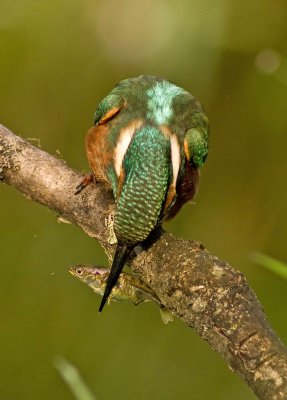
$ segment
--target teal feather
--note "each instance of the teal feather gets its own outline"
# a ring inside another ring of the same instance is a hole
[[[149,234],[156,226],[160,216],[167,189],[171,178],[171,169],[170,142],[162,133],[152,126],[146,126],[136,132],[126,153],[123,163],[125,178],[122,191],[117,201],[114,228],[117,237],[129,243],[136,243],[146,239]]]

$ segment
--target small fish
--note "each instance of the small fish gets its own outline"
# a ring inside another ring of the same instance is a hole
[[[148,285],[138,278],[130,274],[122,272],[116,284],[111,291],[110,300],[119,301],[128,301],[136,305],[140,304],[141,302],[152,301],[159,305],[162,319],[165,324],[173,320],[171,313],[167,311],[156,294]],[[110,272],[110,269],[103,267],[92,267],[85,265],[75,265],[68,270],[74,276],[93,289],[94,292],[100,295],[103,295],[108,277]]]

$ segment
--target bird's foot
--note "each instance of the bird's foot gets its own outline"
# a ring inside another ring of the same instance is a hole
[[[86,174],[80,183],[76,188],[75,195],[79,194],[83,189],[91,183],[95,183],[95,178],[93,172]]]

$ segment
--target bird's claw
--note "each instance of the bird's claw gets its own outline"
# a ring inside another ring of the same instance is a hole
[[[95,178],[93,173],[90,173],[85,175],[80,183],[76,188],[75,195],[79,194],[83,189],[91,183],[95,182]]]

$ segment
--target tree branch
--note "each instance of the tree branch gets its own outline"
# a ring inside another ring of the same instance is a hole
[[[255,295],[248,285],[244,276],[225,262],[210,254],[200,243],[178,239],[165,231],[157,231],[149,243],[137,247],[129,266],[137,275],[151,286],[166,307],[190,326],[217,351],[223,356],[230,368],[239,374],[251,388],[259,399],[268,400],[287,399],[287,350],[267,323],[262,309]],[[0,125],[0,174],[3,181],[15,187],[31,199],[49,207],[62,217],[79,226],[89,235],[96,238],[111,258],[113,247],[108,243],[109,235],[104,219],[114,210],[113,196],[99,184],[90,184],[80,195],[74,196],[75,188],[82,178],[79,173],[71,169],[63,162],[16,136],[6,128]]]

